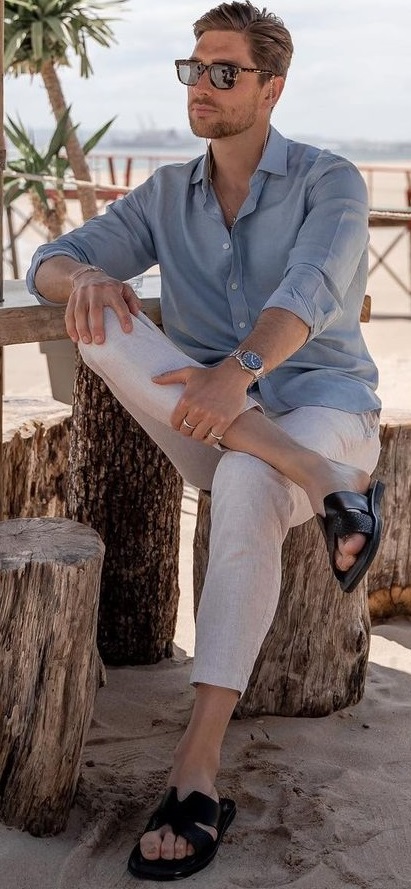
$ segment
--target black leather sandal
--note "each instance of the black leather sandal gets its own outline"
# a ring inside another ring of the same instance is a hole
[[[234,801],[229,799],[220,799],[219,804],[202,793],[195,791],[182,801],[178,800],[176,787],[169,787],[160,804],[149,820],[143,833],[159,829],[166,824],[170,825],[175,835],[185,837],[195,850],[194,854],[181,859],[168,860],[160,858],[153,861],[143,857],[138,841],[131,854],[128,863],[128,870],[132,875],[141,879],[164,881],[176,880],[191,876],[208,865],[215,856],[223,836],[236,814],[236,807]],[[217,829],[216,841],[207,831],[198,826],[198,822]]]
[[[331,567],[343,591],[349,593],[353,591],[367,572],[377,552],[381,537],[382,527],[382,521],[380,513],[380,505],[384,490],[384,484],[376,480],[365,495],[346,491],[332,493],[324,498],[325,517],[316,515],[326,542]],[[337,538],[342,538],[355,533],[362,533],[368,538],[362,550],[358,553],[355,563],[351,568],[344,572],[338,569],[335,564],[335,552],[337,545]]]

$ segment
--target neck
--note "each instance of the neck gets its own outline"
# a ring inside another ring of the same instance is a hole
[[[255,133],[244,133],[234,136],[211,140],[208,146],[210,161],[212,160],[213,176],[218,175],[219,180],[248,184],[251,177],[257,168],[265,148],[269,133],[269,125],[257,138]]]

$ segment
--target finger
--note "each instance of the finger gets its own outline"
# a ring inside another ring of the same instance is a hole
[[[194,427],[197,425],[201,418],[197,410],[190,401],[186,398],[184,390],[171,415],[170,420],[172,427],[178,431],[181,429],[184,420]]]
[[[191,423],[188,418],[189,417],[184,417],[178,427],[176,427],[184,436],[188,437],[192,436],[196,428],[196,422]]]
[[[75,326],[78,336],[84,343],[88,344],[92,342],[92,337],[89,324],[88,304],[85,304],[73,298],[73,313]]]
[[[123,286],[123,297],[128,307],[131,314],[137,317],[142,307],[142,301],[132,289],[129,285],[125,284]]]
[[[182,383],[186,384],[188,380],[189,376],[187,372],[190,368],[182,368],[177,370],[167,371],[158,375],[152,376],[152,381],[160,385],[168,385],[178,383]]]
[[[207,439],[207,443],[208,443],[215,446],[220,443],[223,438],[224,434],[225,433],[220,433],[216,431],[214,430],[216,429],[210,429],[208,432]]]
[[[66,309],[65,314],[65,322],[66,328],[68,335],[73,342],[76,343],[79,341],[79,336],[76,325],[73,306],[71,299],[69,299]]]
[[[203,441],[208,444],[211,444],[209,437],[210,423],[206,420],[201,420],[196,426],[192,433],[192,438],[198,441]]]
[[[104,307],[102,303],[90,304],[89,317],[89,326],[93,342],[96,344],[101,344],[105,342],[104,319]]]

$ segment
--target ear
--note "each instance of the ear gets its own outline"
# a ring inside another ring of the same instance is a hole
[[[273,75],[270,79],[266,85],[267,90],[265,97],[270,110],[276,105],[281,95],[284,88],[285,82],[285,78],[281,76],[277,75]]]

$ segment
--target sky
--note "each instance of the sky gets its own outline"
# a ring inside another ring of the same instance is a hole
[[[316,135],[331,140],[411,141],[411,0],[346,0],[336,3],[331,0],[278,0],[273,6],[270,0],[254,1],[280,16],[292,34],[295,50],[285,90],[271,122],[283,133],[289,137]],[[130,0],[115,14],[119,19],[112,25],[117,41],[109,50],[88,45],[94,73],[89,80],[80,79],[78,60],[72,55],[72,69],[60,68],[59,73],[67,103],[72,105],[72,119],[87,130],[96,130],[110,118],[117,116],[113,129],[135,131],[150,127],[187,129],[186,90],[176,79],[174,59],[190,56],[194,46],[192,23],[215,3],[204,0]],[[14,118],[18,116],[30,128],[55,126],[41,78],[26,75],[16,79],[7,75],[4,88],[5,112]]]

